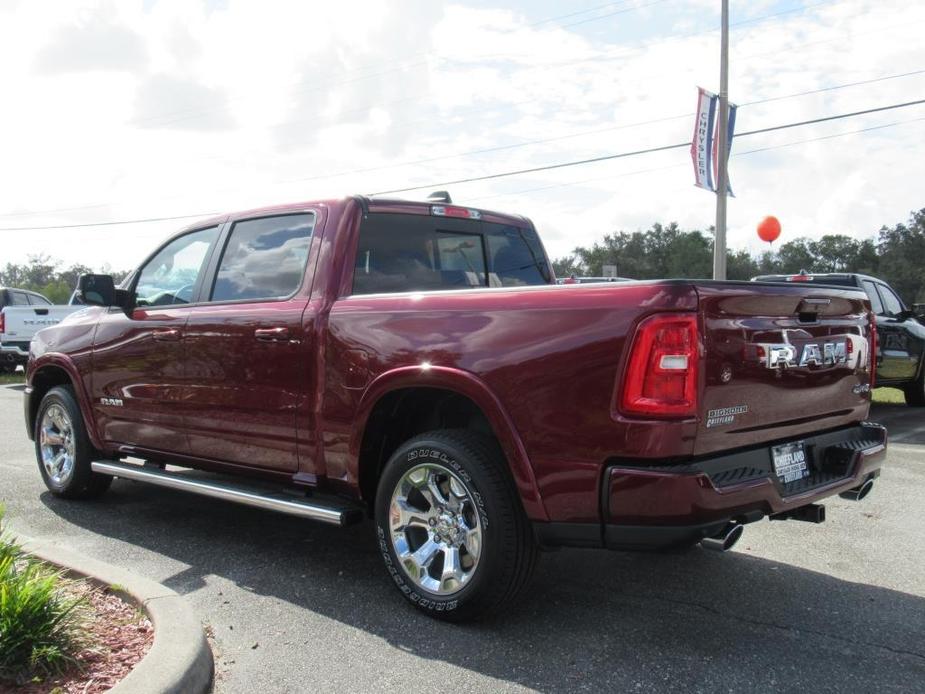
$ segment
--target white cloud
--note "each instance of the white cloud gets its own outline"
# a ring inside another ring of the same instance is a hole
[[[401,2],[280,3],[234,0],[216,8],[183,0],[116,3],[18,3],[0,10],[0,80],[16,98],[0,112],[0,128],[11,136],[0,169],[0,227],[63,224],[179,215],[437,182],[651,147],[690,139],[690,118],[665,119],[692,111],[696,85],[717,88],[718,36],[700,30],[716,22],[714,2],[667,3],[567,28],[568,21],[542,23],[526,1],[490,8],[416,0]],[[730,245],[760,251],[753,225],[770,212],[783,220],[785,238],[836,232],[864,236],[924,205],[920,183],[925,177],[925,121],[747,155],[745,151],[925,116],[925,107],[912,108],[735,140],[731,174],[737,197],[729,203]],[[920,40],[925,8],[916,3],[845,0],[733,28],[730,96],[742,103],[925,68],[925,47]],[[658,220],[702,229],[713,222],[713,197],[693,187],[688,155],[684,149],[449,188],[456,199],[531,216],[556,256],[614,230],[643,228]],[[65,261],[127,268],[149,252],[158,239],[184,225],[183,221],[37,232],[3,232],[1,263],[44,250]],[[915,99],[925,91],[925,74],[741,108],[738,131]],[[766,1],[743,7],[733,21],[749,20],[793,6]],[[489,152],[413,164],[406,163],[497,147]],[[549,137],[562,139],[515,149],[506,146]],[[639,38],[605,41],[608,33]]]

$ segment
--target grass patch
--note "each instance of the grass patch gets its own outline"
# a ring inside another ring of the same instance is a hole
[[[61,573],[24,555],[14,540],[2,527],[3,510],[0,506],[0,680],[20,684],[58,674],[77,664],[75,655],[83,645],[84,596],[68,597],[63,594],[62,587],[68,583]]]
[[[11,384],[20,384],[25,382],[25,373],[21,371],[10,374],[0,374],[0,385]]]
[[[896,388],[884,387],[873,389],[872,398],[873,403],[888,404],[905,404],[905,395],[902,390]]]

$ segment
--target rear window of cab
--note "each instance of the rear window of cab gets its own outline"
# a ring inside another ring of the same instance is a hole
[[[360,226],[353,281],[353,294],[389,293],[462,289],[478,287],[511,287],[550,284],[552,276],[541,244],[534,230],[511,225],[431,216],[378,213],[369,215]]]

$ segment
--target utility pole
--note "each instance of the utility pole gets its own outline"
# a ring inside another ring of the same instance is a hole
[[[728,180],[727,168],[728,142],[728,119],[729,115],[728,98],[728,20],[729,0],[722,0],[721,21],[721,48],[719,110],[717,141],[716,217],[714,243],[713,279],[718,280],[726,280],[726,211]]]

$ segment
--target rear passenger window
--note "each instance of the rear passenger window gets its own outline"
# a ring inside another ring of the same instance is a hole
[[[30,305],[37,306],[47,306],[51,305],[51,302],[41,296],[37,295],[31,294],[27,295]]]
[[[551,279],[544,253],[535,232],[519,227],[485,223],[490,257],[491,279],[491,286],[501,286],[505,287],[547,284]]]
[[[881,302],[875,286],[873,282],[865,280],[862,280],[863,287],[870,300],[873,312],[877,315],[883,315],[883,306]]]
[[[223,252],[211,297],[211,301],[225,301],[271,299],[288,297],[298,290],[304,274],[315,218],[314,214],[308,213],[246,220],[235,223]]]
[[[388,293],[544,284],[548,284],[551,276],[539,241],[532,230],[492,223],[418,215],[380,213],[368,215],[360,227],[353,281],[353,294]]]
[[[884,314],[890,316],[895,316],[899,314],[903,311],[902,303],[892,290],[881,284],[878,287],[884,307]]]
[[[28,297],[24,292],[12,291],[11,294],[11,304],[15,306],[22,306],[29,305]]]

